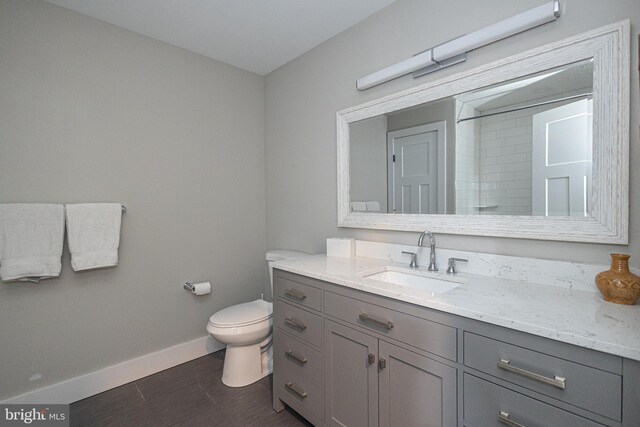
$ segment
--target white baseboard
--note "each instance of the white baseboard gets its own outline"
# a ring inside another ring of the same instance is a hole
[[[206,336],[133,359],[55,384],[10,398],[0,403],[7,404],[68,404],[91,396],[183,363],[222,349],[226,346]]]

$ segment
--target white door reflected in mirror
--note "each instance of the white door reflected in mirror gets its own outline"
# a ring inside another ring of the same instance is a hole
[[[579,216],[586,217],[589,213],[592,173],[592,99],[585,99],[533,115],[533,167],[532,171],[533,197],[533,215],[556,216]]]
[[[444,213],[445,202],[444,153],[446,148],[445,129],[445,122],[440,122],[431,124],[394,131],[388,133],[387,159],[388,165],[388,186],[391,203],[391,211],[397,213],[430,214]]]

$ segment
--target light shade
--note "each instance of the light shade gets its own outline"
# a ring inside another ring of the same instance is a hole
[[[425,67],[430,66],[435,64],[431,56],[432,50],[430,49],[411,58],[383,69],[357,80],[356,85],[359,90],[363,90],[376,85],[413,72]]]
[[[433,65],[447,66],[439,63],[494,42],[535,27],[555,20],[560,16],[558,0],[554,0],[537,7],[474,32],[460,37],[438,46],[427,50],[411,58],[383,69],[357,80],[356,84],[357,90],[363,90],[382,83]]]

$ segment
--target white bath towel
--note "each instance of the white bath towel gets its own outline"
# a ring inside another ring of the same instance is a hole
[[[119,203],[93,203],[89,204],[66,204],[67,237],[69,250],[71,255],[71,264],[74,271],[79,271],[107,267],[117,266],[120,235],[122,208]]]
[[[380,205],[379,201],[366,201],[366,210],[372,212],[379,212],[380,210]]]
[[[27,203],[29,204],[0,204],[0,276],[3,281],[30,281],[37,282],[41,279],[59,276],[61,271],[61,261],[64,233],[64,205]]]
[[[366,203],[362,201],[355,201],[350,203],[351,211],[357,212],[360,211],[366,211]]]

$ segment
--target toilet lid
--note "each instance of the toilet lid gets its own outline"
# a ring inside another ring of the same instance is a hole
[[[224,309],[217,312],[210,317],[209,322],[211,325],[219,327],[231,327],[244,326],[260,322],[272,316],[272,304],[263,300],[258,300],[250,302],[236,305]]]

